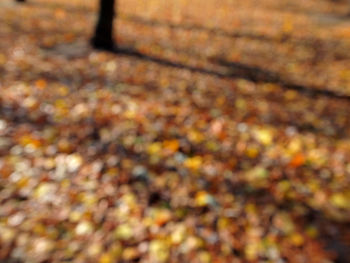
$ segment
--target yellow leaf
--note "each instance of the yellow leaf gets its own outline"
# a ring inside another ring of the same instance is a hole
[[[257,129],[254,133],[254,138],[255,136],[256,140],[265,145],[267,145],[266,146],[271,144],[273,140],[273,136],[272,131],[271,131],[267,129]]]
[[[212,204],[214,202],[214,198],[208,193],[205,191],[200,191],[196,194],[195,198],[195,202],[196,206],[206,206]]]
[[[93,231],[93,225],[88,221],[83,221],[77,225],[75,229],[75,233],[78,235],[87,235],[92,233]]]
[[[240,110],[245,110],[247,106],[247,104],[245,100],[241,98],[237,99],[235,102],[235,106]]]
[[[219,218],[218,223],[217,221],[217,226],[219,230],[227,229],[228,225],[229,227],[230,222],[228,218]]]
[[[302,143],[300,139],[299,138],[296,138],[292,139],[288,145],[287,149],[288,153],[289,154],[293,155],[301,151],[302,149]]]
[[[191,142],[195,143],[199,143],[203,141],[204,139],[204,138],[203,134],[196,130],[192,129],[193,130],[190,130],[188,134],[188,138]]]
[[[169,256],[169,244],[165,241],[167,240],[162,240],[158,239],[160,240],[155,240],[151,241],[149,249],[150,254],[153,259],[159,262],[165,262],[168,260]]]
[[[41,183],[35,190],[34,192],[34,196],[39,199],[42,198],[56,190],[53,184],[51,183]]]
[[[174,245],[180,244],[185,240],[186,236],[186,227],[183,225],[179,225],[174,231],[171,235],[171,240]]]
[[[283,26],[283,32],[286,33],[290,33],[292,32],[294,28],[293,21],[290,19],[285,19]]]
[[[83,214],[81,212],[77,211],[72,211],[69,215],[69,220],[72,222],[77,222],[82,218]]]
[[[94,257],[100,254],[102,250],[103,249],[102,244],[98,243],[93,243],[90,245],[89,246],[87,250],[87,254],[91,257]],[[102,257],[101,255],[100,262],[101,262]]]
[[[129,247],[125,248],[122,252],[122,257],[125,261],[130,262],[131,262],[138,257],[139,253],[137,249],[132,247]],[[113,262],[115,262],[114,260]]]
[[[128,224],[121,224],[123,225],[119,225],[115,231],[115,235],[117,239],[123,240],[127,240],[133,237],[133,231],[130,225]]]
[[[58,94],[62,96],[64,96],[68,95],[69,91],[68,87],[63,85],[60,85],[57,90]]]
[[[249,147],[246,151],[246,154],[248,157],[253,159],[256,158],[259,153],[259,150],[257,148],[253,147]]]
[[[6,63],[6,59],[7,60],[5,55],[0,53],[0,65],[4,65]]]
[[[59,99],[55,101],[55,107],[60,109],[67,108],[67,104],[63,99]]]
[[[30,146],[34,148],[38,148],[42,145],[41,144],[40,140],[37,139],[32,137],[33,136],[27,135],[25,135],[20,138],[19,143],[24,146]]]
[[[211,260],[211,256],[209,252],[207,251],[202,251],[201,253],[200,251],[199,258],[201,263],[208,263],[212,262]]]
[[[114,261],[113,257],[109,254],[108,253],[104,253],[100,258],[99,263],[113,263]]]
[[[258,256],[259,251],[259,247],[257,243],[250,243],[246,245],[245,250],[245,255],[248,260],[256,260]]]
[[[346,196],[344,194],[340,193],[336,193],[332,195],[330,200],[333,205],[339,208],[345,208],[349,207],[349,204],[350,200],[347,200]]]
[[[200,156],[196,156],[191,158],[186,159],[184,163],[185,167],[189,168],[187,169],[198,170],[202,164],[202,158]]]
[[[151,144],[148,147],[148,153],[151,155],[155,155],[159,154],[162,148],[162,144],[159,142],[155,142]]]
[[[136,111],[134,110],[128,110],[124,112],[124,116],[129,119],[134,119],[136,116]]]
[[[297,233],[293,233],[290,237],[290,239],[289,237],[291,243],[296,246],[300,246],[303,245],[304,241],[304,237],[301,234]]]

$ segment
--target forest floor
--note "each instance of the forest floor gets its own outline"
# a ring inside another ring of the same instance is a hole
[[[350,8],[344,3],[335,1],[271,0],[258,1],[218,0],[123,0],[119,1],[115,37],[120,47],[134,51],[114,54],[92,50],[88,44],[96,17],[97,1],[71,0],[31,0],[21,6],[10,0],[0,1],[0,262],[192,262],[196,263],[223,262],[350,262],[350,18],[346,16]]]

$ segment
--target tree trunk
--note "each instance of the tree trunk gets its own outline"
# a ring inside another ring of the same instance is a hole
[[[100,0],[100,4],[99,15],[98,20],[96,25],[94,37],[93,37],[91,42],[92,42],[93,47],[101,49],[105,49],[110,50],[114,48],[115,46],[112,36],[113,36],[113,21],[115,13],[115,0]]]
[[[98,20],[96,24],[95,31],[94,35],[91,41],[93,47],[100,49],[113,50],[116,46],[113,40],[113,22],[115,14],[115,2],[118,0],[98,0],[100,1],[99,5],[99,9]],[[27,0],[16,0],[16,2],[24,2]]]

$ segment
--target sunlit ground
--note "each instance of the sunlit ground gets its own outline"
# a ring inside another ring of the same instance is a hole
[[[350,32],[349,5],[335,1],[171,0],[125,0],[119,1],[114,37],[119,46],[134,52],[116,54],[94,51],[88,46],[96,18],[97,1],[69,0],[31,0],[21,5],[9,0],[1,0],[0,8],[0,262],[192,262],[196,263],[223,262],[349,262],[350,236],[350,118]]]

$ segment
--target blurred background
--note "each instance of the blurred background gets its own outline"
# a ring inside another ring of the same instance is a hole
[[[11,0],[0,0],[0,262],[101,262],[192,262],[196,263],[223,262],[350,262],[350,24],[350,3],[345,1],[315,0],[258,1],[254,0],[167,0],[116,0],[113,34],[115,49],[109,51],[95,50],[90,45],[99,13],[99,1],[67,0],[32,0],[22,3]]]

